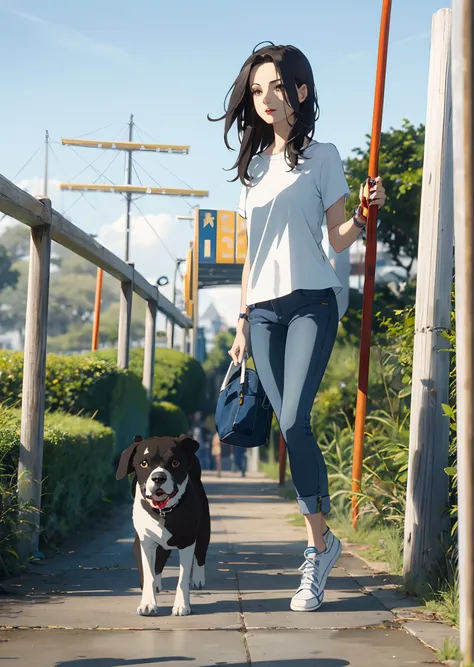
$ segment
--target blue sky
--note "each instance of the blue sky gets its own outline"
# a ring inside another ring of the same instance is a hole
[[[149,184],[178,187],[182,180],[194,188],[211,190],[208,200],[187,200],[202,207],[235,209],[240,185],[227,183],[234,158],[223,145],[223,123],[210,123],[205,115],[220,116],[225,96],[241,66],[256,44],[264,40],[295,45],[305,53],[312,64],[321,108],[315,138],[335,143],[344,159],[354,147],[365,145],[365,134],[370,133],[381,0],[299,0],[297,4],[281,0],[216,0],[164,2],[160,0],[60,2],[56,0],[0,0],[2,79],[3,94],[0,109],[0,172],[11,180],[42,143],[46,127],[53,138],[49,177],[53,205],[89,233],[98,233],[101,240],[122,255],[124,201],[117,195],[97,194],[78,199],[76,193],[59,193],[58,181],[93,182],[98,174],[86,165],[96,158],[95,167],[101,172],[117,154],[84,149],[71,150],[56,143],[62,137],[75,137],[91,133],[89,139],[125,139],[129,114],[134,113],[138,139],[191,145],[190,155],[138,155],[134,180]],[[431,21],[435,11],[452,5],[448,0],[397,0],[393,2],[383,128],[399,127],[404,116],[416,124],[425,121]],[[185,255],[192,235],[189,223],[176,221],[173,216],[190,214],[186,202],[180,198],[145,197],[136,202],[132,256],[138,267],[149,279],[171,271],[172,257]],[[44,157],[41,149],[15,180],[35,194],[40,194]],[[238,309],[237,289],[208,292],[201,301],[206,306],[210,297],[232,322]],[[106,174],[113,182],[124,182],[124,156],[120,154]]]

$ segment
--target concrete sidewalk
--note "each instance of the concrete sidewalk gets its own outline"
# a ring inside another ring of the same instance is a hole
[[[3,667],[116,667],[161,666],[176,667],[187,664],[203,667],[214,665],[269,667],[374,667],[437,664],[433,652],[411,633],[437,637],[438,643],[451,632],[447,626],[420,621],[413,609],[406,609],[409,601],[396,595],[385,577],[372,574],[360,559],[344,552],[328,581],[324,606],[314,613],[296,613],[289,610],[289,600],[299,584],[299,567],[305,545],[303,529],[291,526],[284,518],[296,506],[279,498],[275,484],[258,475],[243,480],[228,473],[221,480],[207,474],[203,479],[211,503],[212,541],[207,567],[206,589],[191,594],[192,616],[172,617],[171,612],[178,571],[175,553],[164,572],[164,591],[158,596],[161,616],[148,618],[135,615],[139,600],[138,577],[132,553],[131,505],[119,507],[112,520],[98,526],[71,552],[30,568],[31,572],[3,584],[7,593],[0,598],[0,663]]]

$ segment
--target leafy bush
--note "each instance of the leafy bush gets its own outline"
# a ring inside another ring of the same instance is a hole
[[[115,474],[114,434],[112,430],[96,421],[82,417],[74,417],[58,412],[45,414],[45,423],[41,519],[41,544],[53,544],[77,527],[89,513],[96,512],[102,500],[116,489]],[[1,510],[0,533],[0,562],[5,570],[11,567],[14,554],[14,536],[18,506],[14,491],[20,444],[20,410],[0,408],[0,468],[2,473],[0,481]]]
[[[155,367],[153,391],[154,400],[159,402],[166,401],[178,406],[188,415],[200,409],[205,398],[206,384],[206,376],[200,363],[192,357],[180,351],[163,348],[157,348],[155,355]],[[144,350],[140,348],[131,348],[129,370],[141,381],[143,374]],[[89,355],[91,359],[111,360],[116,360],[117,350],[111,349],[93,352]]]
[[[45,406],[48,411],[60,410],[69,414],[95,416],[102,424],[112,427],[116,433],[117,447],[122,450],[131,442],[136,433],[146,434],[148,423],[148,403],[145,390],[141,382],[134,373],[120,369],[110,360],[79,355],[65,356],[47,354]],[[19,405],[22,393],[23,371],[23,354],[3,350],[0,354],[0,402],[11,405]]]
[[[189,422],[184,412],[179,407],[169,402],[164,401],[153,403],[150,415],[150,425],[149,430],[150,436],[178,436],[187,433],[189,429]]]

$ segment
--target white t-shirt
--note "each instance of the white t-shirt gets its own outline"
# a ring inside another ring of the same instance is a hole
[[[272,155],[255,155],[249,166],[250,184],[242,188],[238,209],[241,216],[246,218],[250,267],[246,299],[248,305],[284,296],[298,289],[316,289],[333,288],[337,297],[343,288],[322,246],[323,235],[322,227],[327,209],[343,196],[347,199],[350,194],[338,149],[332,144],[312,141],[304,151],[304,160],[291,171],[283,153]],[[339,319],[344,315],[343,306],[338,298]]]

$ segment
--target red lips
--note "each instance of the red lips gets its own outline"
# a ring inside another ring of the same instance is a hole
[[[268,114],[271,114],[275,112],[275,109],[267,109],[264,111]]]

